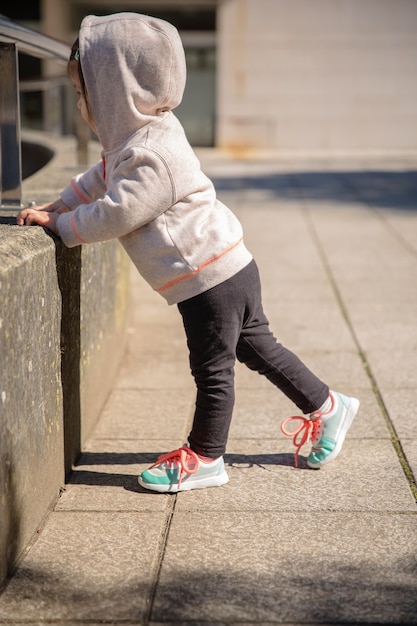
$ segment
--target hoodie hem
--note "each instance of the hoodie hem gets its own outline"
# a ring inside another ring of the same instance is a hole
[[[161,287],[154,290],[161,293],[170,288],[181,282],[190,278],[201,272],[205,268],[212,263],[217,261],[224,256],[229,253],[243,241],[243,237],[238,240],[238,241],[228,248],[221,253],[209,259],[203,263],[193,271],[188,274],[182,276],[167,283]]]
[[[194,271],[168,283],[161,288],[153,289],[158,293],[165,298],[168,304],[172,305],[200,294],[230,278],[247,266],[253,259],[252,254],[247,250],[241,238],[233,247],[229,248],[221,254],[204,263]]]

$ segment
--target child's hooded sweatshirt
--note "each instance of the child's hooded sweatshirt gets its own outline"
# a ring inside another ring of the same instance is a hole
[[[103,17],[89,16],[82,21],[79,36],[81,65],[98,137],[103,147],[102,161],[74,179],[61,195],[63,201],[71,210],[59,216],[57,223],[59,233],[66,246],[71,247],[81,244],[118,238],[145,280],[171,304],[193,297],[232,277],[249,263],[252,257],[244,245],[241,225],[231,211],[217,199],[212,183],[201,171],[199,162],[186,138],[182,126],[171,110],[180,104],[185,86],[186,72],[184,50],[177,30],[170,24],[162,20],[134,13],[120,13]]]

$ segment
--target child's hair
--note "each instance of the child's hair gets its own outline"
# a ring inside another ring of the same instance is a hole
[[[74,42],[72,46],[69,60],[67,66],[67,71],[69,76],[72,77],[77,76],[79,80],[82,91],[83,96],[85,100],[88,113],[90,118],[92,119],[92,114],[90,105],[86,86],[81,64],[79,50],[79,37]]]

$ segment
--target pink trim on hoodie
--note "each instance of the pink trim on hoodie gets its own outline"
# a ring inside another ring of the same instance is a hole
[[[72,188],[78,196],[82,199],[84,203],[89,204],[90,204],[91,200],[90,200],[83,194],[82,193],[76,184],[74,180],[71,181],[71,186]]]
[[[223,251],[219,254],[209,259],[203,263],[192,272],[182,276],[167,283],[161,287],[155,290],[155,291],[159,293],[193,276],[197,274],[206,267],[224,256],[235,248],[243,241],[243,237],[236,242],[228,248]]]
[[[74,215],[71,215],[70,220],[72,229],[76,238],[80,240],[83,243],[88,243],[87,241],[82,238],[79,234],[75,224],[75,220]]]

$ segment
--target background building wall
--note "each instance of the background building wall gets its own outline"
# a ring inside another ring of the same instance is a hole
[[[417,4],[414,0],[224,0],[219,4],[217,18],[218,40],[218,55],[217,146],[224,148],[244,149],[248,148],[275,149],[283,151],[372,151],[416,150],[417,146]]]
[[[40,0],[41,30],[70,43],[74,39],[82,13],[129,9],[156,15],[167,14],[179,28],[186,47],[191,47],[189,82],[183,104],[177,111],[193,145],[212,145],[233,150],[264,149],[285,152],[328,152],[417,151],[417,0],[124,0],[116,4],[110,0]],[[181,28],[187,10],[195,13],[196,32]],[[206,25],[200,15],[207,15],[216,11],[215,25]]]

